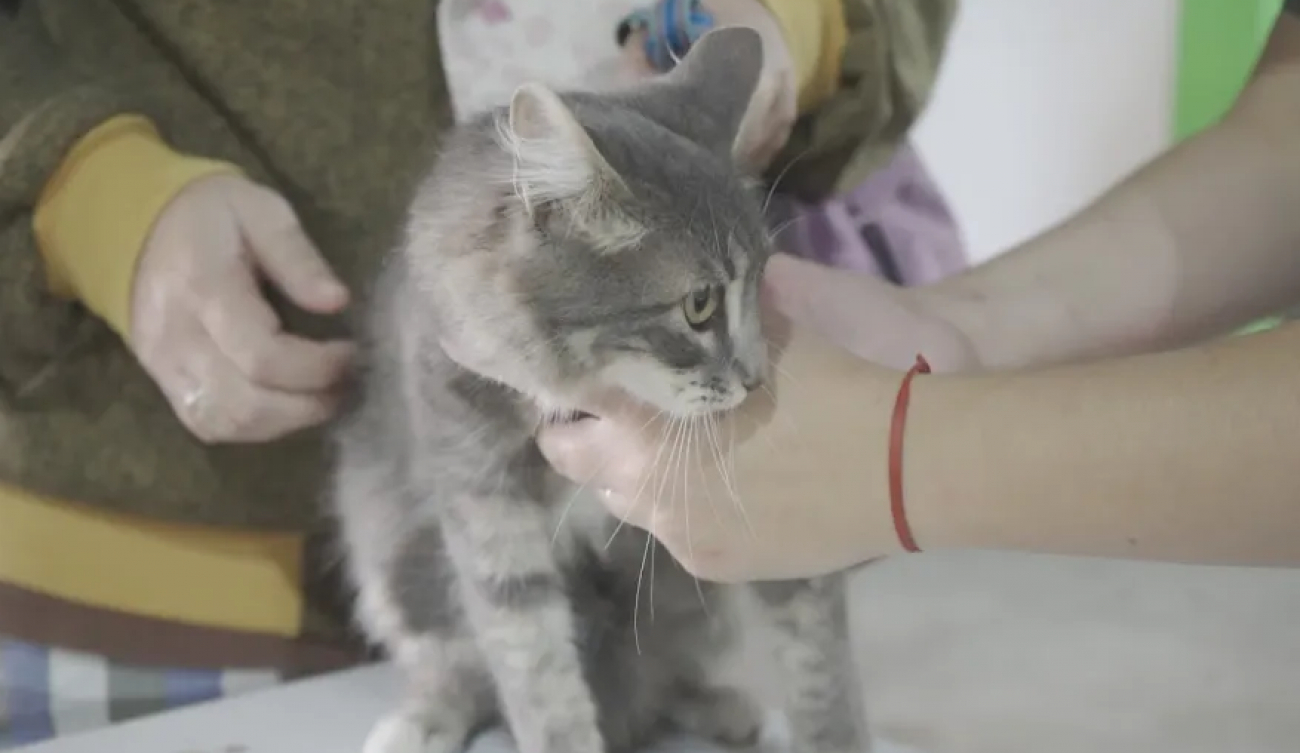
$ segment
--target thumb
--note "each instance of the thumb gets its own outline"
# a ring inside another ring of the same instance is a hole
[[[262,273],[296,305],[317,313],[334,313],[346,306],[349,296],[347,289],[334,274],[314,244],[307,236],[288,202],[278,194],[260,186],[250,185],[250,189],[236,192],[233,201],[251,256]]]
[[[600,489],[610,486],[602,476],[607,469],[604,454],[600,451],[607,427],[602,419],[584,418],[570,422],[544,425],[538,432],[537,443],[542,454],[558,473],[578,484],[592,484]]]
[[[538,431],[537,440],[539,448],[548,461],[563,475],[580,484],[591,484],[605,488],[620,488],[641,475],[639,464],[644,462],[644,445],[641,434],[659,414],[621,391],[611,390],[594,395],[579,408],[587,417],[567,422],[546,424]]]

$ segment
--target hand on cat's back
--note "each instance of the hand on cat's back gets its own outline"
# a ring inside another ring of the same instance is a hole
[[[798,81],[794,62],[780,25],[760,0],[704,0],[703,6],[713,15],[716,27],[749,27],[759,34],[763,47],[763,62],[762,73],[737,137],[735,158],[747,170],[755,174],[763,172],[786,144],[798,115]],[[623,52],[625,65],[635,75],[648,77],[655,74],[644,53],[644,36],[638,31],[624,40]]]
[[[179,420],[198,438],[207,443],[267,441],[326,420],[335,410],[335,391],[354,353],[350,342],[315,342],[286,333],[259,284],[264,279],[279,288],[296,306],[324,315],[342,310],[349,294],[304,233],[290,206],[279,194],[239,176],[220,174],[199,179],[182,190],[164,207],[141,253],[132,288],[129,346],[171,404]]]

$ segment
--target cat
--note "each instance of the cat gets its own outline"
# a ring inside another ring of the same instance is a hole
[[[647,564],[648,535],[618,523],[600,508],[569,514],[573,489],[548,468],[532,437],[540,421],[570,412],[593,387],[614,384],[676,416],[693,416],[732,408],[761,384],[769,364],[758,315],[758,284],[770,247],[758,194],[734,166],[731,152],[760,74],[763,53],[757,33],[736,27],[706,33],[671,73],[622,92],[558,94],[534,83],[519,87],[508,104],[453,131],[411,205],[404,240],[384,264],[371,297],[356,387],[334,433],[336,456],[332,494],[361,627],[398,665],[408,685],[403,704],[374,725],[364,753],[457,753],[482,726],[503,719],[522,753],[625,753],[672,727],[738,747],[755,743],[762,727],[762,709],[745,692],[718,682],[715,660],[736,637],[735,613],[726,606],[736,589],[696,581],[663,551]],[[787,712],[797,753],[867,753],[847,637],[844,588],[839,577],[753,586],[780,637]],[[449,358],[439,344],[448,333],[472,347],[488,348],[500,370],[489,376],[470,372]],[[638,592],[642,581],[653,583],[653,597]]]

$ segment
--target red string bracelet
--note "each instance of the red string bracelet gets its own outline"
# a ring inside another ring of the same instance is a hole
[[[891,510],[894,526],[901,545],[908,553],[918,553],[919,551],[907,520],[904,503],[902,471],[904,432],[910,396],[911,383],[916,374],[929,374],[931,370],[930,366],[923,356],[918,355],[915,363],[903,378],[897,396],[892,417],[889,440],[888,470]]]

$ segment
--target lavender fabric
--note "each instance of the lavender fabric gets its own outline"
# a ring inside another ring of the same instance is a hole
[[[779,249],[829,266],[881,276],[899,285],[913,286],[932,283],[969,266],[963,240],[948,206],[914,147],[905,143],[892,162],[846,194],[811,206],[780,195],[773,200],[770,213]]]

